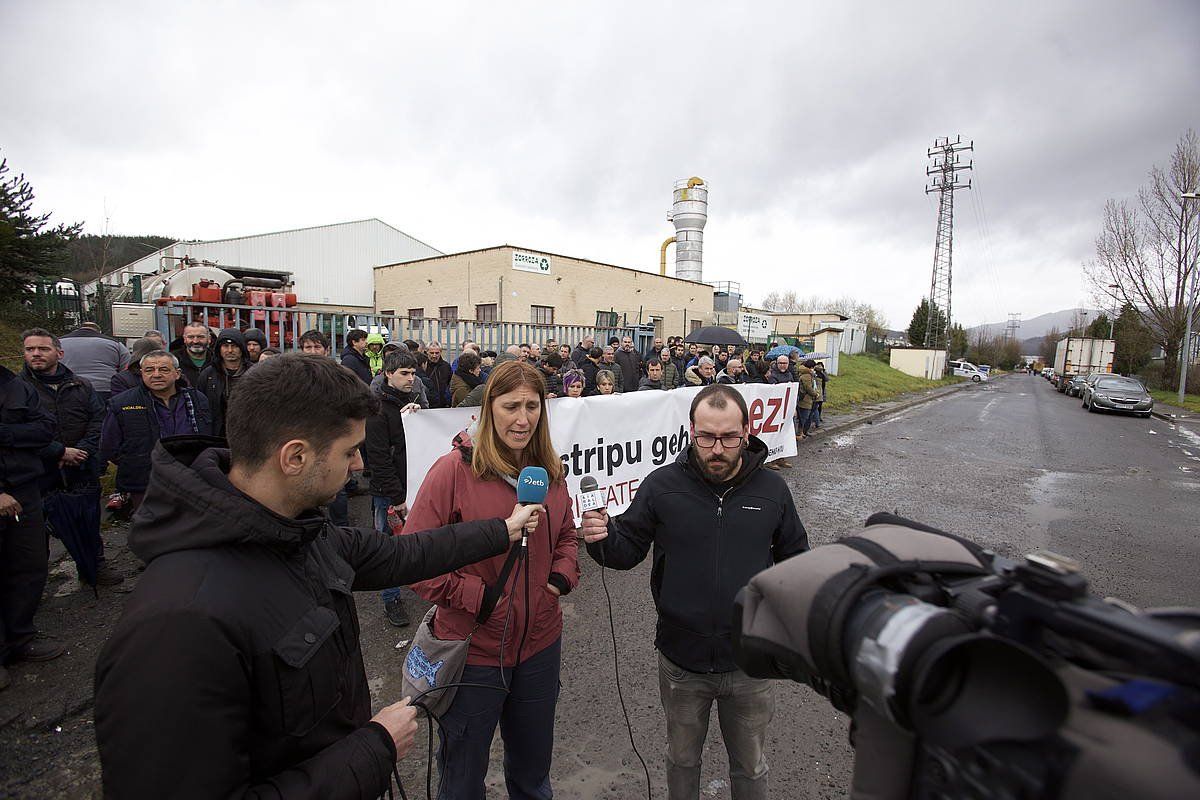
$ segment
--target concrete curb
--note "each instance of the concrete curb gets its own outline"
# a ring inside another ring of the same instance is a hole
[[[1150,416],[1174,424],[1185,423],[1193,423],[1200,421],[1200,417],[1192,415],[1186,416],[1175,416],[1152,410]]]
[[[970,387],[977,387],[981,385],[971,382],[963,383],[935,390],[928,395],[911,399],[888,408],[881,409],[829,426],[822,426],[817,438],[823,438],[854,427],[871,422],[877,419],[901,412]],[[1001,380],[1009,376],[1003,375],[991,380]]]

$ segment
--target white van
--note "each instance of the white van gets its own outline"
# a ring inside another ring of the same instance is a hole
[[[955,361],[947,362],[948,369],[955,376],[968,378],[974,382],[981,382],[986,381],[990,378],[987,373],[981,370],[978,366],[966,361]]]

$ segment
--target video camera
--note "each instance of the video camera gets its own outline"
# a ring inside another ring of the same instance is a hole
[[[807,684],[853,718],[850,738],[857,752],[851,795],[856,800],[898,800],[902,798],[1200,798],[1200,610],[1176,608],[1140,611],[1121,601],[1092,597],[1074,561],[1042,552],[1020,561],[1000,557],[970,541],[891,514],[875,514],[862,532],[787,560],[755,576],[739,593],[735,605],[734,640],[737,663],[752,677],[789,679]]]

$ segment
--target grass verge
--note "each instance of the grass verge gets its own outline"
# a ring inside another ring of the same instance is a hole
[[[836,412],[844,411],[856,405],[886,400],[905,393],[954,384],[960,382],[961,378],[951,377],[938,380],[930,380],[905,374],[872,357],[864,355],[842,355],[839,360],[839,375],[830,377],[827,387],[828,397],[824,406],[825,411]]]
[[[1176,391],[1161,390],[1150,390],[1150,393],[1157,403],[1167,404],[1172,406],[1179,407],[1178,395]],[[1200,413],[1200,395],[1197,394],[1187,393],[1182,407],[1194,413]]]

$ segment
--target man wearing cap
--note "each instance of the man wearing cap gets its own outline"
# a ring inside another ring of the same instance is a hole
[[[221,330],[216,340],[216,356],[212,364],[204,369],[200,374],[198,388],[206,397],[212,421],[213,435],[224,436],[225,430],[225,413],[230,395],[236,383],[245,373],[251,364],[244,337],[239,330],[231,328]]]

